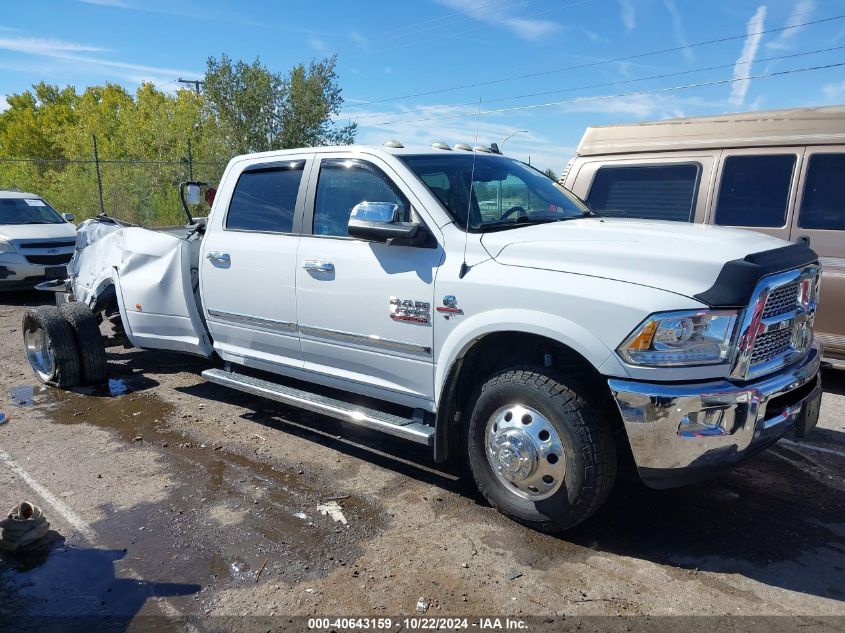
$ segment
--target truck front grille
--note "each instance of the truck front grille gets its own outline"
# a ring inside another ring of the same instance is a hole
[[[766,277],[758,284],[742,323],[739,340],[739,351],[732,375],[739,379],[745,380],[759,377],[775,371],[799,358],[810,348],[813,340],[812,327],[817,304],[819,271],[818,264]],[[764,306],[760,307],[761,297],[766,297]]]
[[[52,241],[39,241],[22,242],[18,245],[22,249],[39,249],[62,248],[71,248],[75,246],[75,240],[56,240]]]
[[[775,317],[792,312],[798,307],[799,287],[799,282],[795,281],[776,288],[769,294],[763,314],[763,318],[766,319]]]
[[[792,335],[792,327],[775,331],[771,331],[758,335],[752,352],[751,361],[752,366],[769,361],[779,356],[788,352],[790,348]]]

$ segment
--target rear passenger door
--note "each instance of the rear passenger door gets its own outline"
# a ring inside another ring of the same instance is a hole
[[[593,161],[583,164],[579,169],[573,191],[585,199],[592,208],[601,215],[613,217],[623,217],[690,222],[703,222],[712,178],[714,159],[712,155],[694,154],[668,157],[641,157],[608,161]]]
[[[296,288],[296,261],[304,200],[311,160],[311,155],[286,155],[282,158],[250,159],[240,172],[227,174],[223,191],[218,194],[220,206],[215,206],[201,251],[200,276],[203,305],[209,330],[213,338],[215,350],[226,360],[255,366],[272,371],[279,366],[301,367],[302,361],[297,325]]]
[[[793,241],[808,242],[819,256],[822,266],[821,300],[814,328],[827,347],[845,350],[845,246],[845,146],[807,147],[801,175],[796,210],[796,220],[793,224],[791,236]]]
[[[708,219],[709,223],[723,226],[750,229],[786,240],[790,239],[790,228],[801,160],[804,152],[803,148],[756,148],[743,150],[725,150],[722,155],[713,203]]]

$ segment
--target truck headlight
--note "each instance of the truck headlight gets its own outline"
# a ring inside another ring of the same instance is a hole
[[[12,244],[5,240],[0,239],[0,254],[15,253],[17,252],[15,248]]]
[[[712,311],[701,310],[653,314],[633,331],[617,350],[620,356],[630,364],[650,366],[676,366],[726,363],[732,360],[734,349],[734,337],[738,315],[737,311]]]

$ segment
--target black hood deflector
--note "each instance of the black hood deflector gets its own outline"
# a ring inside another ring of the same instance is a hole
[[[742,259],[732,260],[724,265],[712,287],[693,297],[713,308],[743,308],[749,304],[755,287],[763,277],[818,262],[818,255],[805,244],[792,244],[780,248],[751,254]]]

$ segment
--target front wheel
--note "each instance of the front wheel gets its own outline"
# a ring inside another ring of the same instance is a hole
[[[545,367],[529,367],[504,370],[487,379],[475,393],[466,441],[468,461],[478,488],[490,504],[509,517],[538,530],[556,532],[575,526],[595,512],[605,500],[614,483],[617,467],[616,450],[607,411],[590,390],[573,376]]]

